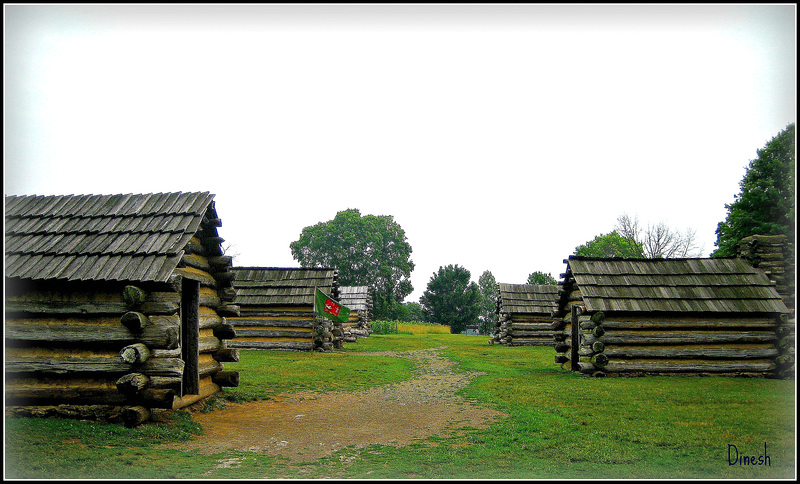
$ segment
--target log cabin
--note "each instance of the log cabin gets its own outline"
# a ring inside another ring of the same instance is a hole
[[[498,292],[496,310],[498,316],[494,341],[511,346],[549,346],[553,344],[552,312],[555,308],[559,287],[554,285],[508,284],[500,282],[497,286]]]
[[[791,342],[786,338],[787,309],[773,283],[760,271],[741,259],[601,259],[572,256],[564,261],[568,267],[562,278],[557,308],[554,312],[555,361],[565,369],[593,376],[632,376],[658,374],[724,375],[786,377],[793,371],[794,355],[788,349]]]
[[[55,416],[103,420],[133,426],[146,422],[157,409],[181,409],[219,392],[222,387],[238,385],[238,372],[223,370],[223,362],[238,361],[238,350],[227,348],[226,341],[234,335],[233,328],[225,322],[225,315],[236,314],[235,293],[231,285],[231,258],[224,255],[217,229],[221,225],[211,193],[206,192],[146,194],[39,196],[6,196],[5,201],[5,395],[6,415]]]
[[[335,299],[339,298],[338,271],[330,268],[233,267],[234,285],[237,292],[237,304],[241,310],[239,316],[228,319],[236,331],[236,336],[228,345],[233,348],[294,350],[303,351],[328,351],[334,348],[341,348],[343,340],[342,323],[336,323],[324,318],[317,317],[314,312],[315,287]]]
[[[340,286],[339,291],[340,298],[339,302],[350,309],[350,318],[348,322],[343,323],[344,342],[356,342],[358,338],[364,338],[369,336],[372,332],[371,325],[373,304],[370,286]]]

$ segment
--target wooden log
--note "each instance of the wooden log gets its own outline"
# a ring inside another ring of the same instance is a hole
[[[239,348],[226,348],[221,348],[215,352],[214,352],[213,356],[217,361],[222,362],[239,362]]]
[[[160,376],[150,376],[149,379],[149,386],[153,388],[162,389],[171,389],[176,392],[180,392],[182,385],[182,378],[175,376],[168,377]]]
[[[141,406],[133,406],[131,407],[126,407],[123,411],[122,416],[125,427],[130,428],[136,428],[150,419],[151,413],[148,408]]]
[[[591,362],[595,367],[602,368],[608,365],[610,359],[604,353],[598,353],[600,354],[593,355],[590,359]]]
[[[211,266],[208,259],[204,256],[198,253],[184,253],[181,258],[181,263],[183,266],[196,268],[207,272],[211,272]]]
[[[710,331],[674,332],[629,332],[615,331],[605,333],[603,339],[606,344],[693,344],[716,343],[757,343],[770,342],[776,339],[774,332],[768,331],[760,331],[720,332]]]
[[[597,353],[603,352],[605,345],[603,341],[594,341],[591,345],[592,350]]]
[[[249,317],[227,318],[228,322],[237,329],[245,328],[258,327],[294,328],[305,328],[312,329],[315,325],[313,319],[300,318],[296,319],[283,319],[259,317]]]
[[[198,345],[198,353],[214,353],[219,350],[222,346],[222,342],[213,335],[205,335],[201,334]]]
[[[561,354],[557,354],[556,356],[555,354],[555,363],[560,365],[561,364],[569,361],[569,358],[565,355]]]
[[[207,259],[213,270],[220,271],[225,270],[231,267],[233,258],[230,256],[212,256]]]
[[[795,359],[794,355],[787,354],[781,355],[775,358],[775,363],[778,370],[783,370],[792,367],[795,363]]]
[[[648,373],[735,373],[748,372],[761,373],[772,372],[777,368],[772,360],[736,360],[732,361],[720,360],[612,360],[604,367],[607,373],[641,372]]]
[[[199,383],[199,390],[197,394],[186,394],[180,397],[176,396],[173,402],[172,409],[175,410],[182,408],[197,402],[220,391],[220,387],[212,381],[210,377],[202,379]]]
[[[298,319],[314,321],[316,316],[312,308],[307,306],[297,307],[266,308],[252,307],[249,306],[242,309],[241,319],[261,318],[272,319]]]
[[[100,302],[84,301],[74,302],[52,301],[32,301],[6,300],[5,307],[5,311],[6,315],[24,314],[40,314],[57,315],[80,314],[89,315],[120,314],[128,311],[128,306],[121,302]]]
[[[178,329],[170,325],[158,324],[150,324],[138,333],[134,333],[124,326],[111,319],[82,320],[75,318],[68,318],[54,321],[46,320],[6,320],[5,335],[6,341],[16,341],[52,343],[96,344],[100,346],[116,346],[141,342],[151,347],[164,348],[177,346]]]
[[[147,297],[146,292],[141,288],[137,286],[129,285],[124,287],[123,292],[123,300],[127,306],[132,309],[135,309],[141,306],[145,301]]]
[[[144,314],[139,312],[129,311],[122,315],[121,320],[121,324],[127,328],[131,331],[135,333],[141,332],[143,328],[149,325],[149,318]]]
[[[720,328],[729,330],[742,329],[767,330],[776,326],[776,320],[770,317],[732,318],[697,317],[662,317],[655,318],[615,317],[602,322],[606,330],[641,330],[651,329],[658,330],[681,329],[690,329],[711,330]]]
[[[215,311],[205,307],[200,307],[198,324],[200,329],[214,328],[220,325],[228,324],[225,318],[221,316]]]
[[[198,269],[190,267],[179,267],[174,270],[174,272],[188,280],[192,280],[201,284],[202,286],[216,288],[217,286],[217,280],[208,272]]]
[[[115,374],[128,373],[131,369],[131,365],[123,362],[117,354],[101,354],[85,355],[75,356],[63,356],[59,355],[45,356],[36,355],[28,356],[6,356],[5,369],[7,373],[35,373],[61,375],[79,373],[104,373]]]
[[[293,342],[271,341],[250,341],[230,340],[227,345],[232,348],[257,349],[297,350],[308,351],[313,349],[313,342]]]
[[[239,373],[236,371],[217,371],[212,377],[213,382],[221,387],[237,387],[239,384]]]
[[[150,356],[150,351],[147,346],[141,343],[136,343],[136,344],[125,346],[120,352],[120,356],[123,362],[131,364],[139,364],[145,362]]]
[[[639,358],[669,358],[673,359],[682,358],[721,359],[744,359],[751,358],[762,359],[775,357],[778,353],[776,349],[768,346],[740,347],[697,347],[687,346],[673,347],[651,346],[607,346],[603,352],[609,357],[626,359]]]
[[[176,394],[174,390],[170,389],[148,388],[144,388],[141,392],[137,393],[133,399],[133,401],[143,406],[150,408],[172,408]]]
[[[555,351],[558,353],[567,353],[571,350],[571,345],[566,343],[567,342],[558,342],[558,343],[554,345]]]
[[[219,340],[231,339],[235,338],[237,334],[235,328],[230,324],[223,324],[213,328],[214,337],[215,335]]]
[[[241,312],[241,309],[239,305],[232,304],[228,303],[221,303],[217,309],[217,313],[229,316],[240,316]]]
[[[249,329],[239,329],[237,332],[237,339],[248,338],[312,338],[316,334],[309,331],[273,330]],[[317,335],[322,335],[326,332],[320,331]]]
[[[150,383],[150,377],[140,373],[129,373],[119,378],[116,382],[117,389],[126,396],[131,397],[146,388]]]
[[[113,380],[109,381],[104,379],[68,378],[11,378],[7,375],[5,385],[5,405],[41,405],[64,404],[90,404],[123,405],[127,400],[124,394],[118,390]]]
[[[147,361],[140,365],[136,365],[134,368],[139,372],[152,377],[154,376],[173,377],[183,377],[185,364],[183,360],[172,358],[149,358]]]
[[[218,293],[221,301],[230,303],[235,302],[237,298],[237,294],[236,290],[232,287],[219,288]]]
[[[604,312],[600,311],[599,311],[591,315],[591,321],[599,325],[599,324],[603,324],[605,320],[605,316]]]

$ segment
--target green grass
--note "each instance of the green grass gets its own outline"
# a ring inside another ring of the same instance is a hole
[[[203,478],[226,479],[275,478],[450,478],[511,479],[656,478],[769,479],[794,477],[795,441],[795,382],[755,378],[702,377],[586,378],[562,371],[553,361],[553,348],[488,345],[488,337],[442,334],[372,335],[331,354],[242,350],[240,363],[224,365],[240,372],[241,387],[223,392],[229,400],[265,399],[291,390],[352,390],[411,378],[411,367],[405,360],[382,356],[376,352],[444,347],[442,354],[458,363],[458,371],[483,371],[462,393],[466,399],[504,411],[508,416],[487,429],[448,432],[406,447],[376,446],[361,450],[345,449],[331,457],[298,468],[279,458],[233,451],[212,456],[154,448],[155,443],[184,441],[200,430],[180,411],[172,424],[146,424],[137,429],[87,422],[51,419],[6,418],[6,478]],[[728,444],[736,445],[740,453],[761,454],[766,441],[772,466],[729,466],[727,459]]]

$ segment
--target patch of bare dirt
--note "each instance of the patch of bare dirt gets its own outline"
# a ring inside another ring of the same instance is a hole
[[[246,451],[286,457],[293,462],[315,461],[346,447],[362,448],[375,444],[403,446],[428,437],[463,428],[485,428],[503,413],[479,406],[455,394],[480,373],[474,372],[454,372],[454,363],[439,355],[442,348],[401,352],[369,353],[375,355],[409,358],[415,363],[415,376],[407,381],[355,392],[299,393],[284,395],[274,400],[228,405],[226,409],[192,415],[194,420],[204,426],[205,433],[191,442],[170,446],[187,450],[196,449],[205,455],[228,450]]]

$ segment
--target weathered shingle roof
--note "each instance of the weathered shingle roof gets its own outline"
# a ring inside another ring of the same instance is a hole
[[[553,285],[508,284],[499,282],[498,305],[500,312],[509,314],[514,313],[533,313],[550,315],[552,309],[554,309],[557,302],[559,286]]]
[[[334,289],[338,289],[336,282],[338,274],[335,269],[327,268],[278,268],[256,267],[233,267],[234,277],[233,286],[237,292],[237,304],[242,307],[251,306],[286,305],[313,305],[315,286],[332,297],[336,297]]]
[[[339,298],[338,302],[354,311],[369,311],[372,307],[372,299],[369,286],[341,286],[339,289]]]
[[[39,196],[5,196],[5,261],[6,277],[40,280],[45,279],[143,281],[166,281],[178,264],[188,241],[197,231],[207,211],[213,211],[213,195],[207,192],[183,193],[182,192],[149,194]],[[216,218],[215,213],[208,218]]]
[[[787,310],[773,284],[764,273],[754,268],[741,259],[599,259],[571,256],[568,260],[568,273],[572,274],[579,287],[585,304],[590,311],[649,311],[682,312],[759,312],[781,313]]]

